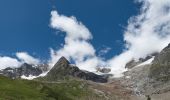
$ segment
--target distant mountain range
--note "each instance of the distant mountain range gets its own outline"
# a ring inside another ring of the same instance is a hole
[[[107,82],[107,78],[111,75],[110,74],[100,75],[98,75],[94,73],[86,71],[80,70],[78,67],[71,64],[70,63],[65,57],[61,57],[57,63],[54,66],[47,74],[44,78],[44,79],[48,79],[50,81],[58,80],[60,79],[64,79],[70,77],[72,77],[86,80],[90,80],[96,82],[106,83]],[[20,66],[21,67],[15,68],[13,68],[9,67],[0,71],[0,74],[11,78],[14,79],[18,78],[22,78],[29,79],[29,77],[37,77],[43,73],[48,71],[49,70],[49,66],[47,64],[33,65],[25,63]]]
[[[46,64],[33,65],[25,63],[20,66],[21,67],[15,68],[9,67],[2,70],[0,70],[0,74],[8,77],[13,78],[11,79],[21,78],[21,76],[29,77],[30,76],[38,76],[44,72],[45,72],[48,70],[49,66]]]
[[[27,90],[29,86],[30,87],[28,91],[32,91],[33,87],[35,87],[35,91],[39,93],[35,96],[42,96],[42,98],[36,100],[146,100],[150,98],[154,100],[169,100],[170,96],[170,44],[159,53],[155,53],[150,55],[145,58],[142,58],[137,61],[133,59],[126,64],[127,71],[125,72],[123,77],[117,78],[113,78],[111,74],[106,74],[112,70],[105,68],[99,68],[95,70],[105,73],[101,75],[86,71],[81,70],[76,66],[71,64],[65,57],[61,57],[57,63],[50,69],[48,65],[46,64],[35,65],[31,65],[26,63],[17,68],[11,68],[9,67],[0,71],[0,99],[3,97],[2,100],[8,100],[9,96],[16,99],[9,99],[10,100],[18,100],[20,97],[23,100],[28,100],[28,94],[21,94],[21,97],[19,94],[20,89],[18,90],[13,89],[16,83],[18,84],[22,83],[23,87],[25,85]],[[25,81],[21,78],[27,78],[32,76],[36,79],[29,81]],[[44,77],[37,77],[44,73],[44,72],[48,72]],[[15,91],[15,96],[10,94],[9,91]],[[8,82],[2,83],[6,81],[15,82],[10,84]],[[63,98],[63,93],[67,97]],[[6,88],[1,87],[3,84]],[[78,93],[83,93],[79,96]],[[41,93],[45,94],[47,95],[41,95]],[[6,93],[2,95],[1,93]],[[35,100],[34,98],[30,100]]]

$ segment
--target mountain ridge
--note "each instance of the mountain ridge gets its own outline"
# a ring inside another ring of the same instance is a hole
[[[96,82],[106,83],[107,82],[107,78],[103,76],[95,74],[91,72],[80,70],[77,66],[71,65],[69,61],[64,57],[61,57],[51,70],[50,70],[44,78],[46,78],[48,80],[54,80],[63,79],[71,77],[82,79],[86,80],[90,80]]]

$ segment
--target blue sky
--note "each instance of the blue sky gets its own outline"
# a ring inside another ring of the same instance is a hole
[[[123,37],[124,27],[126,27],[128,19],[133,15],[137,14],[139,10],[139,5],[135,4],[132,0],[77,0],[0,0],[0,10],[1,14],[0,19],[0,54],[7,56],[13,56],[13,53],[24,51],[39,58],[44,59],[49,58],[49,49],[50,47],[58,49],[64,41],[64,35],[60,34],[56,35],[56,32],[60,32],[49,27],[50,21],[50,16],[51,18],[50,12],[53,10],[52,5],[54,5],[59,13],[68,16],[76,16],[77,20],[82,22],[91,32],[94,38],[90,41],[95,48],[97,52],[106,47],[110,47],[111,49],[105,56],[106,58],[110,58],[122,52],[123,46]]]
[[[125,70],[126,72],[125,65],[132,60],[137,60],[140,58],[144,58],[152,53],[159,52],[170,43],[170,0],[135,0],[135,4],[133,0],[62,0],[1,0],[0,3],[0,56],[0,69],[2,69],[10,66],[17,67],[23,63],[36,64],[42,63],[42,60],[47,61],[51,68],[61,56],[65,56],[70,61],[76,64],[81,69],[93,72],[96,71],[96,67],[103,67],[107,66],[111,68],[111,72],[110,73],[115,75],[115,77],[120,77]]]

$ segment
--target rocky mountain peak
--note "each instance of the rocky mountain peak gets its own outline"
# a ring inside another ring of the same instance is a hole
[[[63,64],[62,63],[66,64],[70,64],[70,63],[63,55],[58,61],[56,64],[61,64],[59,63]]]
[[[94,73],[81,70],[76,66],[71,65],[69,61],[64,57],[61,57],[59,60],[49,72],[44,78],[48,80],[49,81],[61,80],[64,79],[72,77],[73,78],[78,78],[82,79],[89,80],[96,82],[107,82],[107,79],[102,76],[94,74]]]

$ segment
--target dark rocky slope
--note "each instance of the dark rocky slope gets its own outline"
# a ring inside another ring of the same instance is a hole
[[[107,82],[107,77],[102,76],[98,75],[95,74],[91,72],[85,71],[80,70],[79,68],[75,66],[70,64],[68,60],[65,58],[63,57],[59,59],[59,60],[54,66],[48,73],[44,78],[51,81],[57,80],[61,80],[66,79],[70,77],[71,77],[87,80],[91,80],[91,81],[104,83]]]

